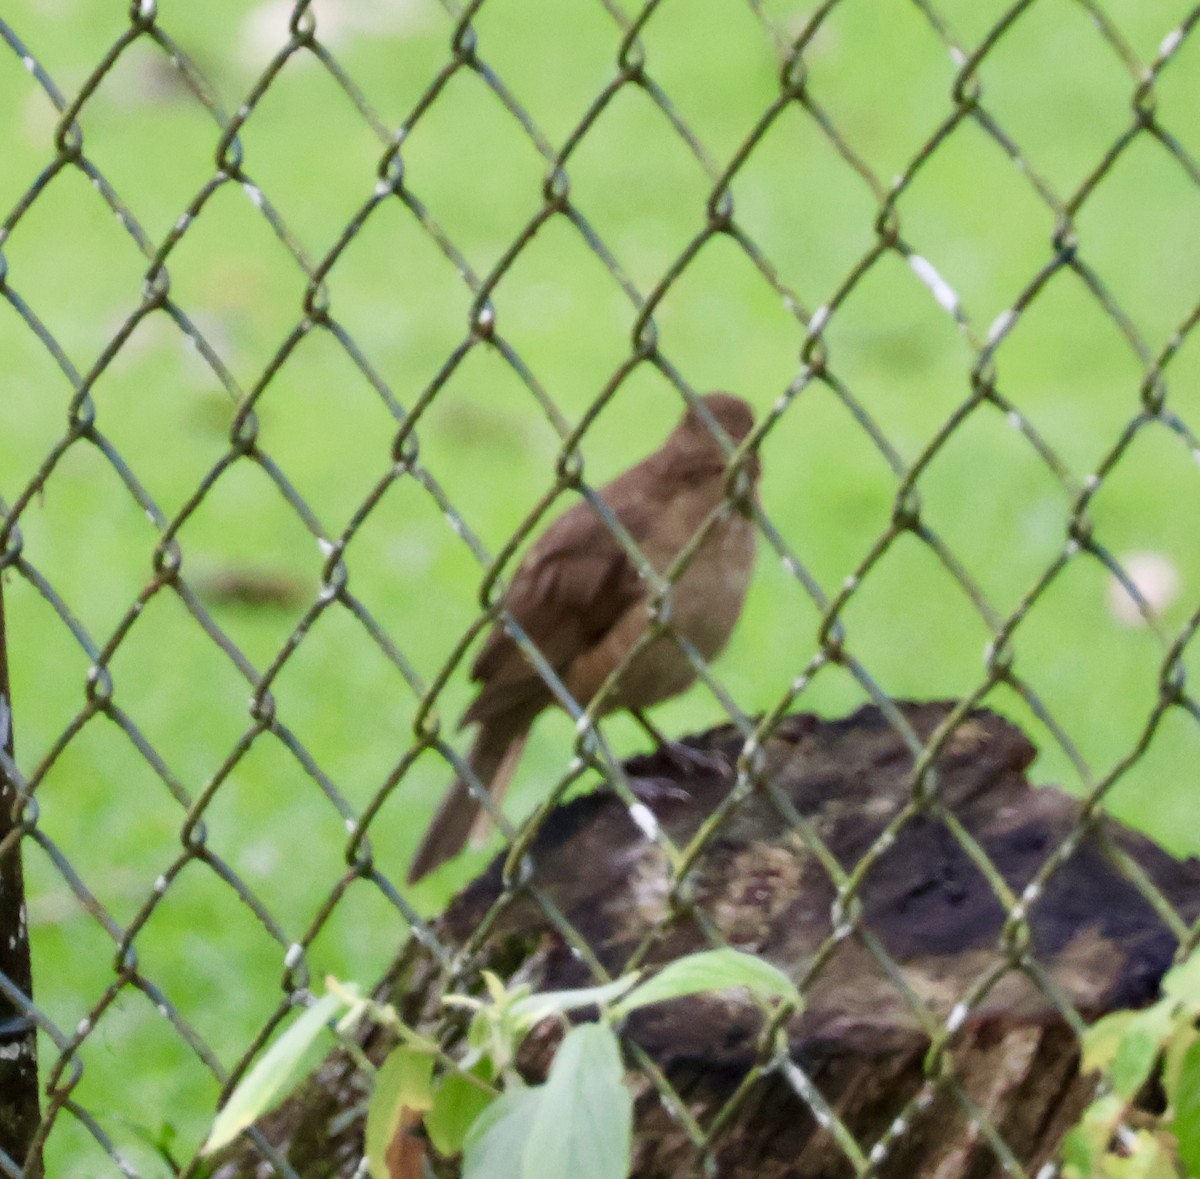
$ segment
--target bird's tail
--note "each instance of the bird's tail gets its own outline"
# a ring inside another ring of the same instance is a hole
[[[408,882],[413,884],[460,852],[471,837],[480,838],[489,831],[489,816],[461,777],[456,779],[440,805],[414,857],[408,873]],[[496,803],[500,802],[517,766],[529,733],[530,719],[523,716],[518,718],[499,717],[481,723],[467,762],[479,781],[485,786]]]

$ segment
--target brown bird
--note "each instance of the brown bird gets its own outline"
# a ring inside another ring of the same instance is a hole
[[[756,536],[748,501],[736,504],[726,498],[727,456],[710,425],[691,407],[660,448],[597,493],[633,539],[648,565],[664,576],[714,512],[723,507],[672,586],[669,598],[669,625],[708,661],[723,650],[740,613],[751,574]],[[504,608],[554,669],[573,698],[586,707],[650,625],[650,587],[596,510],[584,499],[551,523],[517,569]],[[535,717],[557,699],[505,628],[498,621],[472,666],[471,677],[482,686],[460,723],[480,725],[468,759],[472,772],[498,802],[512,777]],[[697,677],[693,664],[668,631],[654,639],[628,663],[598,710],[601,714],[623,708],[638,712],[687,689]],[[410,867],[409,882],[416,881],[462,850],[482,808],[461,777],[452,786],[432,822]],[[754,421],[747,403],[729,394],[714,393],[702,398],[704,407],[735,446],[749,434]],[[745,462],[753,496],[759,473],[757,455]]]

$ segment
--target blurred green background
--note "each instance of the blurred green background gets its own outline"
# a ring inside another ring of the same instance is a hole
[[[1049,0],[1030,6],[982,57],[980,110],[934,146],[895,205],[901,238],[949,283],[977,342],[1052,260],[1055,217],[1028,172],[1067,203],[1133,125],[1137,61],[1149,66],[1188,6],[1115,0],[1102,7]],[[1008,9],[992,0],[832,4],[806,50],[808,108],[793,102],[755,144],[732,184],[736,221],[810,313],[831,301],[875,243],[879,198],[846,153],[885,187],[910,168],[954,110],[955,44],[972,54]],[[100,714],[58,748],[84,703],[89,657],[30,581],[5,577],[19,766],[39,779],[40,827],[118,924],[129,923],[178,856],[184,809],[118,726]],[[1181,43],[1154,84],[1155,123],[1122,148],[1077,208],[1078,255],[1156,356],[1200,301],[1200,45]],[[1155,704],[1163,641],[1113,610],[1110,573],[1086,552],[1069,562],[1015,632],[1015,668],[1100,778],[1133,748]],[[1013,611],[1066,544],[1072,496],[1025,435],[985,404],[959,424],[919,477],[924,517],[1003,617]],[[1103,465],[1138,412],[1146,366],[1081,274],[1063,268],[1042,286],[994,355],[998,387],[1080,484]],[[969,397],[977,349],[900,254],[889,251],[853,285],[824,330],[829,369],[909,464]],[[223,472],[179,531],[184,574],[217,624],[262,673],[319,594],[321,547],[263,471],[244,459]],[[410,210],[393,197],[376,208],[327,274],[330,312],[403,407],[412,406],[467,335],[472,292]],[[873,442],[823,382],[803,388],[764,440],[763,507],[795,555],[832,596],[887,528],[898,481]],[[136,940],[139,968],[230,1070],[282,999],[283,951],[223,879],[195,860],[173,881]],[[406,183],[478,275],[489,273],[541,206],[546,160],[479,74],[463,68],[451,77],[403,144]],[[711,181],[648,92],[627,85],[593,123],[568,163],[572,201],[643,295],[656,285],[703,226]],[[279,72],[241,132],[245,172],[311,258],[322,259],[373,193],[383,144],[315,55],[300,50]],[[552,484],[560,441],[529,389],[494,347],[476,346],[444,384],[418,426],[421,462],[493,555]],[[347,828],[331,801],[278,739],[259,736],[204,809],[208,847],[271,913],[288,940],[302,939],[346,871]],[[140,299],[147,261],[87,177],[70,165],[42,189],[2,242],[9,283],[81,373],[91,369]],[[225,454],[235,405],[211,368],[165,313],[143,320],[95,380],[96,424],[169,520]],[[573,225],[556,217],[522,251],[493,291],[497,331],[574,426],[631,351],[632,305]],[[390,469],[395,418],[335,337],[317,329],[290,353],[259,400],[260,443],[334,538]],[[322,614],[273,683],[279,717],[359,814],[410,746],[417,696],[355,618],[338,605]],[[219,129],[161,48],[142,36],[121,53],[79,111],[84,151],[157,247],[214,172]],[[779,42],[803,31],[816,10],[787,0],[666,0],[642,30],[646,71],[722,170],[779,94]],[[245,188],[230,182],[216,192],[167,258],[172,294],[244,390],[253,388],[303,314],[305,277]],[[169,590],[153,596],[112,657],[113,699],[195,798],[250,728],[250,685]],[[345,553],[351,589],[428,685],[476,616],[481,567],[426,490],[402,477],[382,496]],[[94,445],[71,444],[18,519],[26,556],[102,648],[149,579],[157,531]],[[219,1084],[148,997],[124,986],[83,1043],[75,1100],[95,1117],[133,1174],[167,1174],[154,1142],[189,1158],[212,1116]],[[804,326],[732,239],[715,238],[669,287],[655,315],[662,353],[694,389],[729,388],[766,414],[800,374]],[[864,579],[843,613],[848,648],[889,695],[962,697],[982,683],[989,626],[929,548],[904,535]],[[474,19],[478,54],[557,150],[615,74],[622,27],[596,0],[487,0]],[[1163,630],[1178,635],[1198,602],[1197,458],[1188,439],[1156,421],[1135,434],[1090,506],[1096,540],[1114,554],[1153,553],[1164,571]],[[317,2],[316,33],[390,128],[400,127],[451,59],[452,18],[433,0]],[[42,850],[26,843],[37,1003],[67,1035],[114,983],[114,945]],[[746,712],[771,709],[818,650],[818,608],[765,546],[745,616],[716,674]],[[0,310],[0,497],[17,502],[66,431],[70,385],[30,326],[6,303]],[[156,22],[191,58],[226,111],[236,110],[288,36],[289,4],[163,1]],[[1179,853],[1200,851],[1195,781],[1200,729],[1176,709],[1110,797],[1112,809]],[[0,15],[70,100],[130,23],[113,0],[5,0]],[[15,210],[54,157],[56,110],[18,55],[0,45],[0,211]],[[334,906],[307,954],[311,972],[371,981],[405,934],[401,915],[373,884],[356,880]],[[677,393],[645,364],[623,383],[583,440],[587,479],[597,484],[652,448],[680,413]],[[370,827],[377,868],[397,883],[449,771],[438,755],[423,754],[388,795]],[[568,756],[571,725],[549,715],[537,725],[511,805],[521,815]],[[1090,783],[1016,693],[998,688],[986,702],[1021,723],[1042,749],[1033,775],[1079,792]],[[114,1175],[118,1164],[68,1112],[48,1140],[51,1174]],[[1168,409],[1196,428],[1200,344],[1187,335],[1165,371]],[[807,684],[795,707],[838,716],[866,700],[850,674],[828,667]],[[721,705],[702,686],[656,713],[672,735],[722,721]],[[430,912],[485,861],[478,852],[412,894]],[[437,704],[447,732],[470,696],[461,666]],[[638,731],[618,718],[609,731],[621,753],[641,747]]]

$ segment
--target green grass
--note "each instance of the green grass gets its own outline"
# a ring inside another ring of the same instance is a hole
[[[930,154],[896,205],[902,235],[953,287],[978,339],[1052,258],[1053,215],[994,140],[968,119]],[[1059,196],[1067,200],[1131,121],[1132,76],[1080,7],[1038,4],[1017,22],[979,66],[985,107]],[[919,479],[924,516],[1003,617],[1015,610],[1066,541],[1070,498],[1025,437],[985,405],[954,431]],[[884,186],[907,169],[951,112],[955,65],[918,8],[848,0],[835,7],[806,54],[810,99]],[[99,714],[52,761],[38,785],[39,826],[120,925],[133,921],[180,854],[184,810],[116,724]],[[1155,702],[1161,645],[1109,616],[1106,571],[1085,553],[1040,598],[1015,636],[1016,667],[1100,777],[1130,751]],[[969,395],[975,351],[911,269],[892,253],[851,289],[824,330],[830,368],[910,464]],[[1101,465],[1136,412],[1143,368],[1077,273],[1053,276],[995,355],[998,386],[1080,482]],[[243,460],[224,473],[179,530],[185,572],[217,624],[261,673],[318,596],[323,554],[265,473]],[[736,219],[810,311],[831,301],[874,242],[878,199],[806,111],[794,105],[760,139],[733,183]],[[283,996],[284,950],[213,870],[189,862],[135,940],[139,969],[231,1069]],[[330,310],[401,404],[410,407],[467,335],[472,294],[412,214],[394,198],[376,210],[327,275]],[[763,505],[788,544],[831,596],[859,566],[889,522],[897,481],[875,446],[825,385],[806,386],[764,441]],[[346,871],[347,832],[338,810],[278,740],[258,738],[203,810],[206,847],[278,921],[284,942],[302,938]],[[559,440],[525,385],[496,351],[481,345],[447,379],[419,427],[421,461],[492,554],[552,485]],[[709,180],[648,95],[629,87],[601,115],[569,161],[572,199],[640,290],[653,288],[703,226]],[[479,76],[455,75],[404,144],[406,181],[475,271],[486,275],[540,206],[546,163]],[[357,814],[367,806],[409,746],[418,697],[347,612],[324,613],[271,685],[279,716]],[[235,405],[170,319],[158,312],[142,322],[93,386],[97,425],[169,520],[226,452]],[[1116,161],[1076,217],[1080,251],[1156,355],[1196,303],[1198,189],[1164,144],[1144,135]],[[260,441],[331,536],[338,536],[391,465],[395,420],[335,339],[318,329],[290,354],[259,400]],[[286,66],[243,130],[244,168],[312,258],[323,257],[374,190],[382,145],[320,65],[302,55]],[[540,230],[493,290],[498,330],[573,425],[629,355],[632,308],[576,230],[560,217]],[[248,684],[169,590],[153,597],[112,657],[113,699],[195,799],[251,726]],[[146,261],[82,174],[67,168],[38,198],[3,245],[10,284],[84,373],[140,299]],[[229,184],[215,195],[169,257],[172,296],[217,350],[242,389],[252,388],[303,314],[304,277],[244,189]],[[218,131],[157,48],[143,39],[126,52],[80,112],[85,151],[157,244],[214,172]],[[150,578],[157,533],[98,450],[74,443],[19,518],[25,553],[102,648]],[[480,568],[427,493],[405,477],[389,488],[346,552],[351,588],[428,685],[476,615]],[[798,375],[805,330],[732,241],[708,243],[665,296],[656,315],[662,352],[694,387],[734,389],[765,414]],[[989,627],[928,547],[902,536],[865,578],[844,612],[848,648],[884,691],[902,697],[960,697],[980,685]],[[143,1175],[165,1171],[136,1128],[177,1127],[184,1158],[204,1133],[219,1086],[151,1000],[126,985],[82,1045],[83,1077],[74,1093]],[[749,6],[692,0],[662,6],[643,31],[647,69],[723,169],[777,94],[778,56]],[[558,148],[611,77],[622,34],[600,5],[488,0],[475,20],[479,53]],[[1184,590],[1162,621],[1174,635],[1195,607],[1200,565],[1194,534],[1200,483],[1189,446],[1158,423],[1138,436],[1095,497],[1095,538],[1113,552],[1160,549],[1179,566]],[[89,658],[29,582],[6,578],[19,765],[34,774],[84,704]],[[67,1035],[114,982],[114,946],[40,848],[27,844],[37,1003]],[[450,20],[430,1],[336,7],[382,23],[330,33],[332,49],[388,125],[398,126],[449,59]],[[818,611],[771,551],[764,550],[745,617],[716,673],[747,712],[771,709],[818,650]],[[0,495],[13,504],[65,431],[69,384],[11,306],[0,307]],[[1200,729],[1175,712],[1110,798],[1114,810],[1178,852],[1200,852],[1193,779]],[[163,2],[158,23],[197,61],[227,111],[244,101],[271,51],[248,36],[249,6]],[[125,26],[124,5],[10,3],[3,16],[70,97]],[[307,955],[311,970],[371,980],[404,936],[403,920],[372,884],[356,881],[334,908]],[[670,386],[646,366],[634,371],[582,441],[588,479],[600,482],[654,445],[679,412]],[[12,209],[53,156],[54,111],[17,58],[0,52],[0,210]],[[377,869],[397,881],[449,771],[426,752],[388,795],[370,830]],[[1158,121],[1195,157],[1200,59],[1187,41],[1157,85]],[[538,723],[512,802],[519,815],[564,764],[571,726],[557,715]],[[47,1146],[54,1174],[109,1175],[115,1166],[84,1128],[64,1113]],[[1017,696],[1001,688],[987,702],[1022,723],[1043,749],[1034,776],[1082,790],[1081,775]],[[1184,12],[1123,0],[1105,10],[1145,62]],[[865,700],[852,676],[831,667],[806,686],[795,707],[839,715]],[[1188,339],[1167,370],[1171,408],[1194,427],[1200,348]],[[960,0],[938,6],[969,53],[1003,12],[1002,4]],[[701,687],[658,711],[664,729],[682,733],[722,720],[721,706]],[[245,573],[273,579],[280,601],[258,606],[214,597],[213,584]],[[484,861],[478,854],[413,895],[430,912]],[[461,667],[436,705],[447,733],[470,695]],[[783,30],[799,31],[807,11],[779,0],[764,5]],[[612,740],[629,753],[638,733],[615,719]]]

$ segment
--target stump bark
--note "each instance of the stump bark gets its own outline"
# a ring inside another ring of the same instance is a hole
[[[636,950],[647,968],[717,944],[731,945],[772,961],[800,985],[807,1007],[786,1024],[787,1052],[763,1068],[761,1009],[737,991],[703,995],[646,1008],[625,1026],[626,1042],[647,1054],[697,1125],[721,1127],[699,1148],[646,1072],[628,1058],[635,1096],[635,1179],[685,1179],[711,1168],[728,1179],[837,1179],[865,1172],[887,1179],[976,1179],[1040,1171],[1091,1097],[1095,1079],[1079,1074],[1078,1022],[1152,1001],[1177,948],[1175,936],[1120,861],[1126,855],[1189,925],[1200,912],[1200,863],[1175,859],[1143,836],[1102,816],[1085,822],[1078,801],[1052,787],[1032,788],[1024,774],[1036,751],[1019,729],[991,712],[974,711],[953,730],[935,761],[937,807],[912,809],[912,754],[892,724],[870,706],[833,723],[803,713],[783,720],[765,745],[764,784],[730,808],[679,884],[663,851],[645,835],[616,797],[605,790],[563,806],[548,819],[532,850],[533,869],[525,885],[504,897],[499,861],[456,898],[434,929],[452,950],[475,938],[481,942],[459,976],[450,980],[417,941],[404,947],[379,990],[411,1025],[455,1043],[440,1004],[446,990],[475,990],[484,968],[546,990],[591,985],[597,979],[563,930],[562,920],[612,976],[622,974]],[[258,1129],[302,1179],[351,1176],[361,1156],[366,1081],[340,1050]],[[657,783],[645,802],[674,843],[683,847],[727,800],[742,739],[730,726],[688,740],[708,757],[681,773],[679,759],[656,753],[626,763],[630,775]],[[1064,840],[1078,843],[1028,905],[1027,925],[1006,931],[1007,909],[958,836],[965,833],[1018,897]],[[218,1179],[280,1173],[256,1145],[245,1140],[217,1161]],[[531,1080],[544,1075],[560,1033],[549,1025],[528,1039],[520,1064]],[[901,704],[907,723],[925,741],[946,718],[950,703]],[[837,885],[813,835],[845,873],[873,855],[850,905],[839,908]],[[369,1057],[382,1058],[392,1042],[383,1029],[365,1026],[360,1037]],[[831,1117],[858,1142],[857,1160],[838,1142]],[[905,818],[881,852],[872,845],[902,812]],[[456,1175],[455,1160],[430,1159],[439,1175]]]

